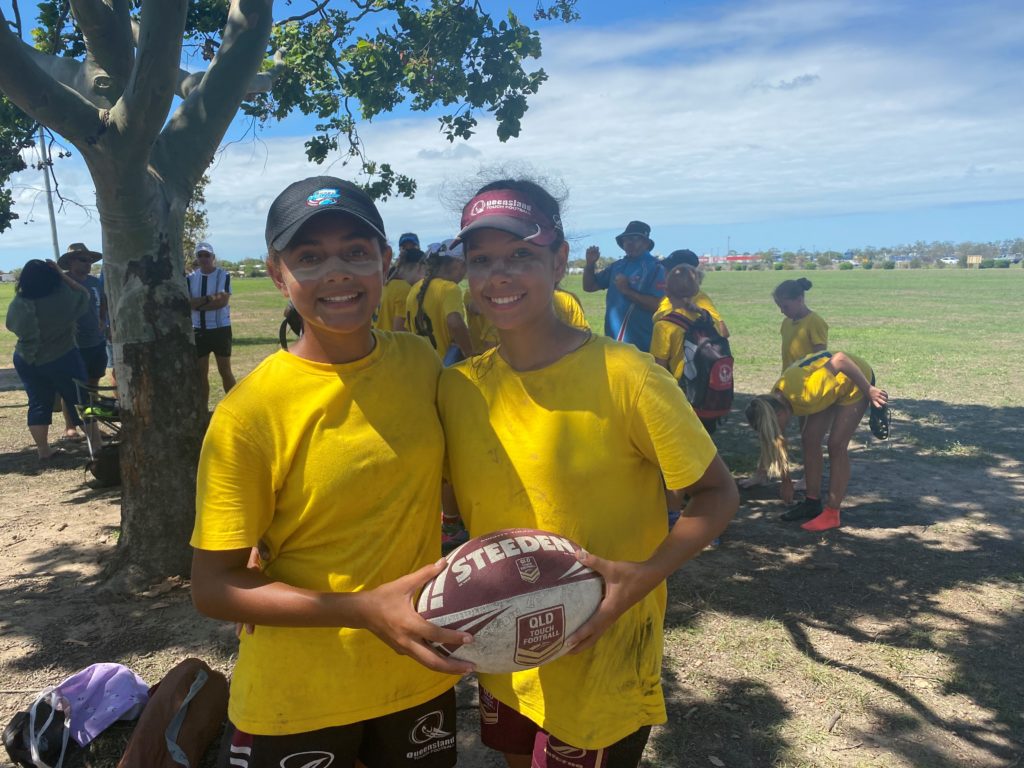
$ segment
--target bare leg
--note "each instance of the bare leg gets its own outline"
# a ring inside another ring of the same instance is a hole
[[[226,394],[236,384],[236,380],[231,369],[231,358],[227,357],[215,356],[215,359],[219,374],[221,378],[224,391]]]
[[[824,459],[822,447],[822,440],[832,421],[834,406],[826,410],[807,417],[801,434],[806,486],[806,497],[820,499],[824,464]]]
[[[30,425],[29,428],[30,433],[35,443],[39,458],[43,459],[48,457],[54,452],[49,448],[48,435],[50,425],[41,424],[43,425]]]
[[[201,398],[201,402],[208,408],[209,394],[209,383],[208,379],[209,373],[209,356],[207,355],[198,358],[199,377],[199,382]]]
[[[851,465],[848,451],[850,442],[861,419],[867,408],[867,398],[852,405],[838,407],[828,439],[828,449],[830,469],[830,481],[827,506],[832,508],[839,509],[844,499],[851,473]]]
[[[74,423],[75,419],[71,408],[66,401],[62,400],[62,411],[65,425],[64,434],[65,438],[74,438],[78,437],[78,430]]]

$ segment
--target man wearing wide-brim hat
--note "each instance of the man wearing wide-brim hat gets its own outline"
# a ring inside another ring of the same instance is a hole
[[[86,264],[89,268],[93,264],[102,259],[102,254],[91,250],[83,243],[73,243],[67,247],[67,251],[58,258],[57,263],[60,268],[65,271],[71,271],[73,263],[79,263]]]
[[[626,255],[598,273],[595,266],[601,254],[597,245],[587,248],[582,287],[588,292],[606,290],[605,334],[617,340],[632,343],[643,351],[649,351],[653,327],[653,315],[664,296],[665,272],[659,261],[651,253],[655,243],[650,236],[650,225],[636,219],[629,222],[624,231],[616,236],[616,242]]]
[[[101,320],[105,313],[105,304],[102,282],[90,273],[92,266],[103,257],[100,253],[92,250],[82,243],[72,243],[58,259],[57,265],[67,272],[69,277],[83,286],[88,292],[91,298],[89,311],[78,317],[75,336],[80,355],[85,365],[88,383],[92,386],[98,386],[108,367],[106,338]],[[65,439],[76,439],[78,432],[74,425],[76,420],[64,404]]]

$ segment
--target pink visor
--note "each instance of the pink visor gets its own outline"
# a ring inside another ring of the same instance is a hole
[[[561,235],[561,222],[554,222],[531,201],[514,190],[503,189],[484,192],[473,198],[463,209],[460,231],[453,241],[453,245],[461,243],[467,234],[480,228],[491,228],[507,232],[537,245],[548,246],[557,241]]]

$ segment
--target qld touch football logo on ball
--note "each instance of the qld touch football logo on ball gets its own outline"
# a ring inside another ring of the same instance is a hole
[[[562,649],[565,632],[565,612],[563,604],[517,617],[517,630],[515,662],[525,666],[539,665]]]

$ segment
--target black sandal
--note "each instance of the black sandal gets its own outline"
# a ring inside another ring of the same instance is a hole
[[[869,428],[874,437],[880,440],[887,440],[890,434],[890,424],[891,420],[888,403],[880,408],[872,405],[870,409]]]

